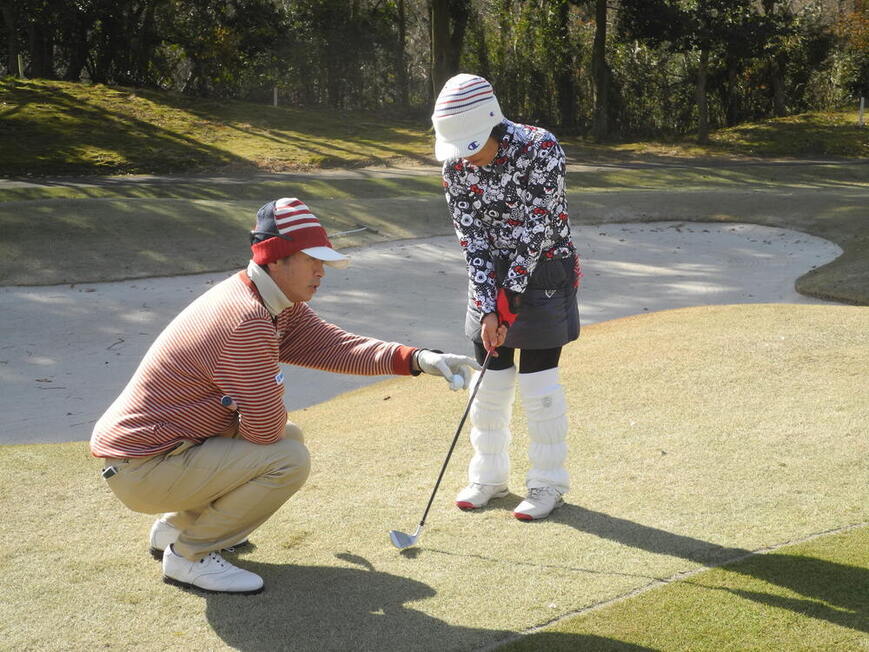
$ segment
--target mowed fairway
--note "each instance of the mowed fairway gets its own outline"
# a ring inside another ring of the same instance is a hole
[[[446,392],[440,379],[393,379],[289,415],[305,429],[314,464],[309,484],[251,537],[255,547],[230,556],[266,579],[266,591],[257,597],[208,596],[163,585],[158,564],[147,555],[148,516],[129,513],[110,495],[83,443],[0,447],[0,502],[6,534],[0,558],[0,640],[6,649],[120,649],[467,650],[489,646],[530,628],[702,568],[745,557],[751,552],[866,522],[869,359],[869,308],[842,306],[745,305],[674,310],[592,325],[564,352],[562,369],[570,407],[572,488],[567,504],[546,522],[522,524],[509,515],[523,490],[526,438],[520,409],[514,418],[512,495],[477,513],[463,513],[451,506],[454,493],[463,483],[469,445],[463,436],[418,546],[403,553],[389,545],[388,529],[414,530],[464,406],[465,394]],[[860,632],[834,623],[847,650],[860,644]],[[595,630],[595,640],[617,644],[618,636]],[[679,612],[663,624],[679,628]]]

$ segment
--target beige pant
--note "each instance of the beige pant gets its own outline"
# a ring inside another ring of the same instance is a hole
[[[240,438],[213,437],[198,445],[186,442],[169,453],[142,459],[106,459],[106,466],[115,466],[117,473],[106,481],[118,498],[132,510],[145,513],[167,513],[164,518],[182,531],[173,547],[176,553],[192,561],[244,539],[265,521],[305,483],[310,470],[310,459],[300,428],[288,422],[283,440],[270,445],[259,445]]]

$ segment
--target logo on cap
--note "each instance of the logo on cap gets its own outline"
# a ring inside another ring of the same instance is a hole
[[[467,149],[471,150],[471,151],[475,150],[479,147],[479,143],[476,141],[472,141],[467,145]]]

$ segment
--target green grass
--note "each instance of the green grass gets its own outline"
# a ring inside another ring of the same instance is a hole
[[[666,311],[592,325],[563,353],[562,377],[569,405],[570,443],[567,462],[574,484],[566,505],[545,521],[527,524],[510,517],[527,472],[525,416],[518,406],[513,416],[511,495],[474,514],[455,509],[451,499],[464,482],[470,449],[466,429],[446,472],[419,546],[401,554],[388,543],[387,530],[415,528],[467,397],[432,377],[390,379],[289,415],[303,428],[313,459],[309,482],[251,537],[254,547],[230,556],[242,566],[264,576],[267,590],[257,597],[205,596],[162,584],[158,564],[147,554],[147,533],[153,517],[128,511],[110,493],[84,443],[0,446],[0,509],[9,532],[0,551],[0,647],[12,650],[70,649],[221,650],[395,650],[474,650],[673,577],[687,580],[582,616],[601,620],[600,627],[558,630],[534,649],[547,649],[561,638],[573,649],[632,649],[613,640],[662,649],[723,650],[726,636],[750,649],[800,649],[800,641],[851,651],[865,633],[866,528],[706,573],[705,569],[769,547],[867,521],[865,428],[869,412],[862,389],[869,383],[869,307],[748,305]]]
[[[0,185],[0,202],[29,201],[52,199],[110,199],[119,198],[142,199],[243,200],[253,200],[285,194],[326,199],[409,198],[440,198],[441,184],[438,168],[428,167],[418,170],[398,169],[371,174],[359,171],[247,176],[243,177],[176,176],[158,177],[128,176],[40,180]],[[794,166],[771,164],[708,163],[697,162],[689,165],[636,167],[617,165],[577,167],[568,171],[566,180],[568,189],[575,192],[593,190],[740,190],[748,187],[764,189],[786,188],[803,189],[849,190],[866,183],[869,178],[869,165],[809,164]]]
[[[579,140],[566,140],[575,160],[588,161],[603,160],[608,162],[635,160],[653,161],[659,163],[727,159],[752,160],[773,158],[792,159],[815,158],[869,158],[869,128],[859,126],[857,111],[814,112],[744,124],[712,131],[707,145],[699,145],[690,138],[598,145]]]
[[[211,101],[147,90],[61,82],[29,81],[8,78],[0,82],[0,175],[118,174],[122,173],[193,172],[205,169],[241,172],[255,170],[278,171],[313,167],[352,166],[405,159],[419,161],[426,159],[430,145],[424,130],[406,121],[378,122],[362,116],[326,111],[301,111],[290,108],[256,105],[235,101]]]
[[[768,157],[869,157],[869,128],[859,126],[857,112],[813,112],[718,130],[711,137],[712,145],[728,153]]]
[[[663,586],[586,614],[566,619],[553,626],[497,648],[503,652],[564,652],[578,650],[705,650],[717,652],[728,650],[869,650],[869,529],[863,527],[783,548]]]
[[[384,119],[382,115],[351,114],[326,110],[303,110],[222,100],[206,100],[158,91],[63,82],[7,78],[0,81],[0,176],[78,175],[217,171],[239,173],[266,171],[274,172],[391,163],[433,163],[431,127],[426,120]],[[630,143],[595,145],[582,140],[564,138],[564,143],[573,161],[606,162],[639,159],[656,162],[715,157],[869,157],[869,134],[855,125],[856,115],[850,112],[808,114],[720,130],[712,135],[711,144],[702,148],[687,141],[668,143]]]

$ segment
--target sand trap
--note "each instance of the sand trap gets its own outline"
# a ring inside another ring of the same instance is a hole
[[[0,377],[2,381],[0,443],[73,442],[88,439],[94,422],[118,394],[159,332],[186,304],[230,272],[190,276],[68,286],[0,288]],[[801,275],[838,257],[842,249],[826,240],[793,231],[753,225],[664,222],[573,227],[584,265],[580,315],[584,324],[646,312],[697,305],[747,303],[824,303],[795,293],[794,282]],[[310,304],[321,316],[353,332],[414,345],[463,352],[471,350],[462,333],[466,283],[461,255],[452,236],[377,245],[350,251],[354,263],[345,271],[329,270],[320,293]],[[288,367],[286,409],[300,409],[381,379],[346,376]]]

